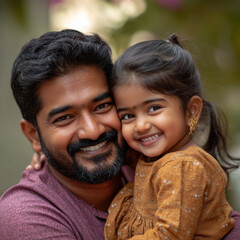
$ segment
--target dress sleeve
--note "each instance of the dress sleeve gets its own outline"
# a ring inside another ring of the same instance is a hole
[[[208,183],[204,173],[204,168],[199,162],[192,159],[179,161],[170,161],[163,166],[158,170],[154,184],[155,191],[157,195],[158,208],[155,215],[156,222],[154,228],[146,231],[143,235],[137,235],[131,238],[131,240],[164,239],[183,239],[185,240],[192,239],[194,235],[202,209]]]

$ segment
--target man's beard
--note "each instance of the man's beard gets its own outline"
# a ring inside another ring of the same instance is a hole
[[[43,153],[44,153],[47,158],[48,163],[55,169],[62,174],[67,177],[78,180],[85,183],[92,184],[102,183],[113,178],[120,170],[123,163],[124,157],[124,147],[119,145],[118,140],[118,134],[116,130],[110,130],[99,136],[98,140],[82,139],[77,142],[69,144],[67,148],[68,153],[71,158],[68,157],[63,154],[58,152],[54,153],[48,149],[39,131],[38,131]],[[79,161],[76,161],[76,153],[80,152],[82,148],[93,146],[97,144],[105,142],[106,140],[108,145],[108,143],[114,143],[115,148],[112,148],[106,152],[92,157],[83,157],[83,155]],[[84,165],[81,164],[81,159],[85,162],[93,163],[91,164],[95,166],[91,170],[87,169]],[[115,158],[111,165],[106,162],[108,158]]]

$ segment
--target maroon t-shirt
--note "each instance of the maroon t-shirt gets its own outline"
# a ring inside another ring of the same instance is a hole
[[[47,164],[39,171],[30,170],[23,172],[22,180],[16,185],[12,187],[4,193],[0,199],[0,240],[31,240],[46,239],[50,240],[59,239],[65,240],[69,239],[76,240],[104,240],[104,225],[107,217],[107,213],[97,210],[82,200],[78,198],[56,180],[49,171]],[[225,240],[235,240],[240,239],[240,214],[234,211],[233,216],[236,220],[236,224],[232,231],[226,236]],[[132,181],[133,177],[133,172],[129,167],[125,166],[122,170],[127,181]]]
[[[99,240],[104,239],[104,225],[107,217],[107,213],[97,210],[73,194],[56,180],[50,172],[47,163],[40,171],[28,170],[23,172],[21,181],[16,185],[12,187],[4,193],[0,199],[0,240],[13,240],[62,239],[70,239]],[[133,171],[126,165],[123,169],[124,175],[128,182],[133,177]]]

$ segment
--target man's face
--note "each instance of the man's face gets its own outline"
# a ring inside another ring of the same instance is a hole
[[[115,107],[110,96],[106,78],[104,72],[100,69],[94,66],[86,66],[77,68],[65,75],[54,78],[42,84],[39,90],[39,97],[42,102],[42,107],[37,116],[38,131],[43,151],[47,157],[49,164],[65,176],[79,180],[86,183],[101,183],[113,177],[120,170],[123,159],[123,143],[120,131],[120,122],[117,115]]]

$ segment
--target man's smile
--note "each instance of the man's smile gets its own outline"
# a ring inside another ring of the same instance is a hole
[[[86,148],[81,148],[80,150],[85,152],[94,151],[98,150],[99,149],[105,145],[106,145],[107,141],[100,143],[93,146],[85,147]]]

